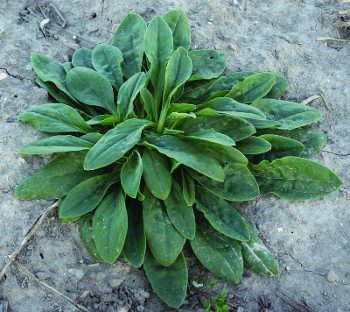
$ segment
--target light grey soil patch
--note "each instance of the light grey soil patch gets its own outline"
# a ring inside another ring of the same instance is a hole
[[[0,268],[6,263],[6,256],[14,252],[34,222],[52,203],[45,201],[20,201],[13,196],[14,187],[24,178],[38,170],[48,161],[50,157],[20,156],[16,150],[24,144],[45,136],[30,125],[17,122],[15,118],[30,107],[49,101],[47,93],[34,84],[35,75],[30,66],[30,53],[41,52],[61,62],[67,61],[74,51],[70,47],[80,44],[87,47],[110,41],[113,35],[112,29],[129,11],[141,14],[148,23],[154,15],[162,15],[172,8],[184,8],[190,20],[192,35],[192,49],[215,48],[227,54],[227,72],[257,70],[283,73],[289,83],[285,99],[300,102],[315,94],[323,97],[309,104],[321,111],[323,118],[315,126],[329,137],[328,142],[315,159],[338,173],[345,184],[339,191],[325,198],[306,202],[286,202],[271,196],[265,196],[252,202],[235,204],[256,229],[263,240],[277,258],[281,267],[281,274],[275,278],[263,277],[249,271],[238,285],[230,285],[220,280],[216,291],[228,289],[230,301],[245,311],[296,311],[291,306],[276,296],[276,290],[299,302],[303,302],[316,311],[350,311],[350,211],[349,207],[350,111],[350,44],[336,42],[330,46],[316,40],[321,37],[338,37],[337,29],[333,25],[337,20],[337,11],[350,10],[350,4],[329,0],[265,0],[165,1],[63,0],[54,2],[67,21],[66,30],[49,23],[46,29],[57,37],[44,37],[38,27],[43,18],[40,11],[35,11],[38,16],[22,11],[28,7],[34,9],[39,1],[0,1],[0,165],[1,212],[0,225]],[[9,301],[9,311],[80,311],[76,306],[54,294],[23,272],[24,267],[41,280],[91,311],[171,311],[156,296],[150,288],[143,271],[131,268],[122,257],[113,265],[97,264],[88,254],[80,240],[76,224],[62,225],[52,212],[16,259],[22,268],[13,264],[0,284],[0,298]],[[189,311],[199,310],[204,297],[195,293],[187,298],[183,308]],[[188,249],[186,255],[190,268],[190,278],[203,269]],[[57,24],[61,23],[56,14],[50,18]],[[216,278],[204,270],[211,280]]]

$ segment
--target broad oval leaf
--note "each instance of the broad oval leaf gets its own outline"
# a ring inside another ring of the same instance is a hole
[[[326,136],[316,129],[308,128],[304,128],[300,129],[288,130],[270,129],[266,129],[259,132],[265,134],[273,134],[291,138],[296,140],[302,143],[305,147],[304,151],[300,157],[305,158],[310,158],[314,156],[323,146],[327,140]]]
[[[285,78],[282,75],[274,73],[275,77],[275,82],[273,86],[269,92],[265,97],[267,98],[274,99],[280,99],[284,93],[287,86],[287,82]]]
[[[247,118],[246,120],[252,124],[256,129],[275,129],[276,127],[281,125],[281,123],[277,121],[268,119],[264,120],[251,119]]]
[[[123,253],[131,265],[137,268],[141,267],[144,261],[146,250],[146,238],[143,225],[142,216],[142,207],[141,202],[137,200],[127,199],[128,228],[123,249]]]
[[[233,140],[228,136],[214,130],[202,130],[204,131],[200,131],[188,134],[188,137],[209,142],[217,143],[218,144],[230,146],[234,146],[235,145],[235,141]]]
[[[89,68],[80,67],[76,67],[69,71],[67,75],[66,80],[67,87],[72,94],[80,101],[85,104],[94,106],[98,106],[102,107],[106,109],[113,114],[117,116],[117,109],[114,103],[114,96],[113,89],[111,85],[108,80],[99,73]]]
[[[251,173],[247,167],[234,167],[230,165],[226,165],[224,168],[225,178],[224,182],[218,182],[192,171],[191,172],[194,178],[206,189],[217,196],[230,201],[248,201],[258,197],[260,193],[258,185],[254,177]]]
[[[292,130],[296,128],[310,124],[321,118],[321,114],[315,108],[302,104],[291,102],[279,100],[269,99],[262,99],[252,104],[252,105],[258,108],[266,114],[266,118],[280,123],[280,125],[276,125],[277,128],[284,130]]]
[[[115,128],[110,130],[91,148],[86,157],[84,164],[85,170],[94,170],[98,168],[104,167],[112,163],[120,158],[134,146],[139,141],[142,132],[144,128],[152,124],[151,121],[139,119],[131,119],[119,124]]]
[[[118,91],[123,82],[123,74],[121,65],[123,60],[123,56],[121,51],[116,47],[112,45],[107,44],[103,43],[105,44],[100,44],[96,46],[92,53],[92,63],[94,68],[103,76],[108,79],[111,85]]]
[[[72,58],[72,63],[74,66],[75,67],[84,67],[88,68],[93,69],[92,59],[92,55],[93,51],[90,49],[84,47],[75,51]]]
[[[224,134],[228,136],[236,142],[240,140],[244,139],[250,136],[256,132],[255,127],[244,119],[230,116],[211,115],[209,116],[201,116],[194,119],[190,119],[187,123],[183,130],[187,133],[213,129]]]
[[[271,144],[267,141],[260,137],[252,136],[238,142],[236,146],[236,148],[244,154],[247,155],[252,155],[265,153],[271,150]]]
[[[51,82],[60,90],[74,101],[76,102],[76,100],[66,87],[66,74],[64,70],[62,65],[54,60],[42,54],[38,53],[31,53],[31,62],[34,70],[42,82]]]
[[[84,215],[91,211],[95,209],[102,200],[106,192],[112,183],[114,177],[113,174],[105,174],[103,175],[96,176],[86,180],[77,185],[69,192],[67,196],[63,201],[59,211],[60,218],[72,218]]]
[[[147,89],[143,87],[140,91],[141,100],[143,104],[145,110],[152,121],[157,122],[158,117],[157,114],[157,106],[153,97],[151,93]]]
[[[159,16],[155,16],[151,21],[147,28],[145,35],[145,53],[148,59],[151,63],[152,67],[156,69],[157,74],[160,72],[161,68],[165,66],[169,59],[173,51],[173,42],[172,31],[163,18]]]
[[[303,152],[305,148],[303,144],[296,140],[287,137],[271,134],[266,134],[258,137],[267,141],[271,144],[271,148],[267,153],[251,156],[249,158],[251,163],[256,164],[265,159],[271,162],[276,159],[285,157],[286,156],[293,156],[300,157]]]
[[[176,10],[171,10],[167,13],[163,17],[166,22],[170,28],[172,32],[173,42],[173,49],[175,50],[180,46],[188,50],[189,50],[191,42],[190,27],[189,22],[184,11],[179,9],[174,9]]]
[[[226,96],[234,99],[239,102],[244,103],[251,103],[256,101],[264,97],[271,89],[274,84],[275,80],[274,74],[270,73],[258,73],[253,75],[252,75],[247,78],[242,82],[234,86]]]
[[[246,220],[245,223],[250,233],[250,240],[247,242],[240,242],[244,263],[245,268],[252,270],[258,273],[270,276],[277,275],[279,274],[279,266],[277,261],[274,257],[265,246],[261,240],[257,235],[254,230]]]
[[[93,233],[92,224],[92,216],[93,215],[89,214],[84,216],[80,219],[79,226],[79,228],[80,236],[86,248],[91,255],[98,261],[104,261],[99,254],[95,244]]]
[[[179,308],[185,300],[187,290],[188,274],[187,266],[185,258],[182,253],[181,253],[173,264],[167,267],[160,265],[152,255],[150,251],[147,251],[144,263],[144,269],[148,279],[153,289],[159,297],[164,302],[171,307],[175,308]]]
[[[81,138],[76,137],[71,135],[57,135],[50,137],[46,138],[33,142],[27,144],[20,148],[17,152],[24,154],[43,154],[63,152],[78,151],[90,149],[94,144]]]
[[[215,50],[211,50],[193,50],[189,52],[189,56],[192,61],[193,67],[191,80],[206,79],[210,79],[219,77],[225,69],[226,65],[226,57],[224,53]]]
[[[66,62],[62,64],[62,66],[66,73],[73,68],[73,66],[72,62]]]
[[[228,203],[223,199],[216,196],[207,190],[201,187],[197,186],[196,189],[196,206],[198,210],[204,213],[205,217],[209,222],[213,228],[227,236],[241,241],[248,241],[250,237],[248,230],[245,225],[244,221],[240,214]]]
[[[94,117],[87,121],[87,124],[90,125],[110,125],[114,126],[120,122],[120,120],[119,116],[105,114],[103,115],[99,115]]]
[[[128,79],[135,74],[141,72],[144,50],[144,37],[146,29],[146,23],[140,15],[133,13],[129,13],[123,20],[116,31],[113,38],[112,45],[120,49],[123,55],[123,59],[122,66],[124,76]]]
[[[216,231],[209,225],[205,221],[201,220],[202,221],[197,223],[196,235],[194,239],[190,241],[192,249],[196,256],[203,266],[216,275],[231,283],[237,284],[241,280],[243,272],[243,262],[241,250],[239,244],[234,240]]]
[[[128,226],[128,218],[125,203],[125,199],[120,186],[118,189],[114,190],[101,201],[96,210],[93,217],[93,232],[95,244],[99,254],[103,260],[111,264],[118,258],[123,248]]]
[[[23,200],[42,199],[50,200],[51,199],[61,198],[67,194],[74,186],[98,173],[99,172],[88,172],[83,170],[83,163],[86,154],[81,152],[66,153],[55,156],[49,163],[36,173],[20,182],[15,191],[15,196]]]
[[[172,96],[180,86],[186,82],[190,78],[192,71],[192,62],[187,52],[183,47],[179,47],[171,56],[165,70],[165,80],[163,98],[163,104],[170,100]]]
[[[166,198],[164,202],[166,209],[168,215],[171,221],[180,234],[181,234],[186,238],[190,240],[194,238],[196,229],[195,225],[195,221],[194,212],[192,206],[188,206],[183,196],[181,185],[177,184],[175,180],[173,180],[172,185],[172,190],[168,197]]]
[[[140,155],[137,150],[134,150],[132,154],[129,157],[126,163],[123,164],[120,177],[121,179],[121,184],[125,193],[131,197],[136,198],[137,196],[143,171],[143,163]]]
[[[119,90],[118,97],[118,104],[117,109],[121,120],[128,116],[133,110],[133,102],[140,91],[144,86],[146,82],[147,78],[145,73],[141,72],[136,74],[131,77],[124,83],[122,85]]]
[[[164,135],[160,136],[148,136],[144,144],[157,149],[161,153],[166,155],[171,158],[173,158],[179,162],[199,172],[216,180],[220,181],[224,181],[224,173],[218,161],[213,157],[209,156],[198,147],[191,141],[182,137],[178,137],[170,135]]]
[[[59,103],[57,104],[44,104],[30,108],[25,112],[19,115],[18,119],[24,122],[31,122],[38,130],[46,132],[81,132],[85,133],[93,131],[92,129],[84,120],[76,110],[69,106],[64,104]]]
[[[169,266],[175,262],[182,250],[186,240],[175,228],[172,223],[165,210],[164,202],[154,197],[148,190],[145,193],[146,198],[143,202],[143,222],[149,248],[158,263],[164,266]]]
[[[342,182],[334,172],[320,164],[310,160],[296,157],[289,156],[279,159],[277,159],[270,163],[266,159],[257,165],[249,165],[249,169],[255,177],[259,185],[260,190],[262,194],[272,193],[283,199],[290,200],[307,200],[322,197],[335,191],[341,187]]]
[[[182,180],[183,196],[188,206],[192,206],[195,202],[195,184],[193,179],[189,173],[183,168],[181,168]]]
[[[230,115],[235,117],[246,118],[262,120],[266,119],[264,113],[258,109],[250,105],[240,103],[230,98],[222,97],[218,97],[214,99],[200,105],[198,107],[196,114],[199,115],[210,115],[219,113],[222,114]]]
[[[168,159],[158,152],[158,151],[150,149],[145,149],[142,159],[144,171],[143,172],[143,177],[148,188],[153,195],[158,198],[163,200],[167,198],[171,190],[172,178],[170,172],[169,164]]]

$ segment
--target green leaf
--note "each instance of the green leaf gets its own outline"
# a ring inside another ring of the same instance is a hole
[[[70,92],[80,101],[85,104],[94,106],[98,106],[102,107],[106,109],[113,114],[118,115],[116,107],[114,103],[114,96],[113,89],[111,85],[108,80],[99,73],[89,68],[80,67],[76,67],[69,71],[67,75],[66,80],[67,86]]]
[[[68,73],[68,71],[72,69],[73,67],[73,66],[72,62],[66,62],[62,64],[62,66],[65,72]]]
[[[236,146],[236,148],[244,154],[247,155],[252,155],[265,153],[271,150],[271,144],[267,141],[260,137],[252,136],[238,142]]]
[[[61,218],[72,218],[84,215],[93,210],[97,207],[102,200],[106,192],[112,183],[114,176],[111,174],[106,174],[102,175],[96,176],[86,180],[77,185],[70,191],[65,199],[64,199],[59,212]]]
[[[163,98],[163,104],[170,100],[172,96],[180,86],[186,82],[190,78],[192,71],[192,63],[191,59],[188,55],[187,51],[183,47],[179,47],[176,51],[173,52],[166,67],[165,74],[165,80]]]
[[[123,248],[128,226],[128,218],[125,203],[125,198],[120,187],[112,192],[101,201],[96,210],[93,217],[93,233],[96,247],[103,260],[111,264],[118,258]]]
[[[250,136],[256,132],[255,127],[250,123],[243,119],[229,116],[212,115],[208,116],[201,116],[194,119],[189,119],[184,129],[186,134],[187,133],[213,129],[224,134],[228,136],[236,142],[240,140],[244,139]]]
[[[66,87],[66,74],[61,64],[50,58],[42,54],[38,53],[31,53],[31,59],[32,65],[34,70],[42,82],[51,82],[60,90],[74,101],[76,102],[75,98],[71,94]]]
[[[145,84],[147,79],[146,74],[142,72],[136,74],[131,77],[124,83],[122,85],[119,90],[118,97],[118,104],[117,109],[121,120],[128,116],[133,110],[133,103],[136,97]]]
[[[223,72],[226,66],[226,58],[225,53],[214,50],[194,50],[189,52],[189,56],[192,61],[193,67],[191,80],[206,79],[210,79],[219,77]]]
[[[176,261],[170,266],[165,267],[159,264],[149,251],[148,251],[145,258],[144,265],[144,269],[148,279],[153,289],[159,297],[164,302],[171,307],[175,308],[179,308],[185,300],[187,288],[188,276],[188,272],[187,268],[186,261],[182,253],[178,257]]]
[[[94,125],[110,125],[114,126],[119,123],[120,119],[119,116],[105,114],[103,115],[99,115],[94,117],[87,121],[87,124],[91,126]]]
[[[80,137],[83,139],[93,144],[95,144],[101,139],[103,135],[99,133],[95,132],[91,132],[91,133],[86,134]]]
[[[191,176],[191,175],[186,172],[182,167],[181,169],[182,178],[183,196],[184,198],[186,203],[188,206],[192,206],[195,202],[195,185],[194,181]]]
[[[223,76],[218,79],[202,92],[200,96],[197,91],[197,96],[194,98],[196,99],[194,104],[197,104],[202,103],[208,99],[211,95],[217,92],[224,91],[228,91],[232,89],[232,87],[240,83],[246,79],[248,77],[254,74],[254,72],[236,72],[238,73],[234,73],[224,76]]]
[[[148,188],[153,195],[158,198],[163,200],[167,198],[171,190],[172,178],[170,172],[169,164],[168,159],[161,154],[155,150],[151,149],[145,149],[142,159],[144,169],[143,173],[143,177]]]
[[[217,196],[230,201],[248,201],[253,199],[259,196],[259,188],[257,183],[254,177],[250,172],[247,167],[241,167],[237,168],[227,164],[224,168],[225,178],[224,182],[218,182],[192,171],[191,172],[192,176],[206,189]]]
[[[219,162],[228,162],[236,167],[247,166],[248,161],[244,155],[239,151],[233,147],[199,139],[198,138],[178,135],[178,137],[186,138],[190,142],[200,150],[204,153],[211,156],[216,158]]]
[[[190,101],[189,100],[190,104],[194,100],[203,96],[214,83],[216,81],[217,81],[223,77],[219,77],[221,78],[217,78],[208,80],[202,80],[192,81],[185,84],[184,91],[180,100],[183,99],[189,99]]]
[[[103,261],[97,250],[94,240],[93,234],[92,223],[92,216],[93,215],[89,214],[84,216],[80,219],[79,226],[80,236],[86,248],[91,255],[98,261]]]
[[[251,119],[247,118],[246,120],[250,123],[257,129],[266,129],[270,128],[274,129],[277,127],[275,126],[280,126],[281,124],[280,122],[273,120],[268,120],[270,119],[263,120]]]
[[[146,24],[142,17],[134,13],[129,13],[123,20],[115,33],[113,38],[112,45],[119,48],[123,55],[123,60],[122,67],[124,75],[127,79],[137,73],[141,72],[144,50],[144,37],[146,29]]]
[[[243,261],[241,251],[238,243],[234,240],[214,230],[208,223],[201,219],[201,221],[197,223],[196,235],[194,239],[190,241],[192,249],[196,256],[203,266],[216,275],[231,283],[238,283],[242,277],[243,271]]]
[[[57,102],[65,104],[75,108],[82,108],[80,104],[74,99],[72,95],[70,96],[69,96],[64,92],[57,88],[55,84],[51,82],[46,82],[42,81],[39,77],[35,81],[38,85],[46,90]],[[68,89],[67,92],[69,92]]]
[[[92,69],[94,68],[92,62],[92,55],[93,51],[90,49],[84,47],[75,51],[72,58],[72,63],[74,66],[75,67],[84,67]]]
[[[24,122],[31,122],[38,130],[46,132],[81,132],[85,133],[93,131],[92,129],[84,120],[76,110],[69,106],[64,104],[59,103],[57,104],[44,104],[30,108],[25,112],[19,115],[18,119]]]
[[[280,99],[284,93],[287,86],[287,82],[285,78],[282,75],[274,73],[275,77],[275,82],[273,86],[269,92],[265,97],[267,98],[274,99]]]
[[[305,147],[304,151],[300,157],[306,158],[310,158],[314,156],[323,146],[327,142],[327,137],[319,131],[315,129],[309,128],[305,128],[301,129],[296,129],[288,131],[289,130],[270,129],[266,129],[261,131],[260,133],[267,134],[272,134],[279,135],[291,138],[296,140],[302,143]]]
[[[123,61],[123,56],[121,51],[117,47],[103,43],[105,44],[100,44],[96,46],[92,53],[92,63],[94,68],[103,76],[108,79],[111,85],[118,91],[123,82],[123,74],[121,65]]]
[[[189,22],[184,11],[183,10],[175,9],[176,10],[171,10],[163,17],[166,22],[170,28],[172,32],[173,42],[173,49],[175,50],[180,46],[188,50],[189,50],[191,42],[190,27]]]
[[[144,227],[147,239],[148,245],[153,255],[158,263],[165,266],[169,266],[175,262],[181,252],[186,240],[175,228],[172,223],[166,212],[162,201],[152,196],[152,195],[147,189],[145,193],[146,198],[143,202],[143,217]]]
[[[195,225],[195,221],[194,212],[192,206],[188,206],[182,194],[182,189],[179,184],[178,185],[174,179],[172,185],[172,190],[168,197],[166,198],[164,202],[166,209],[168,215],[172,223],[181,235],[190,240],[194,238],[196,229]]]
[[[271,276],[279,274],[279,266],[277,261],[274,257],[265,246],[257,235],[254,230],[246,220],[245,222],[246,226],[250,233],[251,239],[247,242],[240,242],[245,267],[254,271],[258,273]]]
[[[151,21],[146,30],[145,35],[145,53],[148,59],[151,64],[151,78],[153,86],[155,89],[155,100],[158,106],[160,101],[163,90],[163,82],[165,71],[165,67],[173,51],[173,42],[172,31],[162,17],[156,15]]]
[[[130,119],[119,124],[114,128],[110,130],[91,148],[86,157],[84,165],[85,170],[94,170],[98,168],[104,167],[118,160],[127,152],[139,141],[142,132],[144,128],[152,124],[151,121],[139,119]]]
[[[127,202],[128,226],[127,234],[125,240],[123,251],[124,256],[126,257],[130,264],[137,268],[141,267],[144,261],[146,250],[146,238],[143,225],[142,216],[142,207],[140,201],[136,200],[129,199]]]
[[[228,203],[223,199],[216,196],[202,187],[196,186],[196,206],[198,210],[204,213],[206,219],[209,221],[213,228],[227,236],[242,241],[248,241],[250,238],[249,232],[244,223],[244,221],[240,214]]]
[[[144,144],[155,148],[161,153],[166,155],[171,158],[173,158],[179,162],[195,170],[216,180],[220,181],[224,181],[224,174],[219,162],[212,157],[207,155],[208,154],[204,152],[191,141],[183,137],[178,137],[170,135],[163,135],[161,136],[148,136]]]
[[[252,104],[253,106],[258,108],[265,113],[267,119],[279,122],[281,124],[275,127],[284,130],[292,130],[296,128],[310,124],[321,118],[321,114],[314,108],[306,105],[297,103],[279,100],[269,99],[262,99]]]
[[[151,93],[145,88],[141,88],[140,93],[142,102],[145,110],[150,117],[151,120],[155,122],[157,122],[158,118],[157,114],[158,114],[157,110],[157,106],[153,97]]]
[[[342,183],[338,176],[334,172],[320,164],[306,159],[289,156],[279,159],[277,159],[270,163],[266,160],[257,165],[250,165],[249,168],[252,173],[255,177],[259,185],[260,190],[262,194],[272,193],[283,199],[290,200],[307,200],[322,197],[339,189]]]
[[[229,137],[228,136],[214,130],[202,130],[204,131],[200,131],[188,134],[188,137],[209,142],[217,143],[222,145],[233,146],[235,145],[235,142]]]
[[[267,153],[252,156],[249,158],[252,163],[258,163],[265,159],[271,162],[273,160],[287,156],[293,156],[300,157],[303,152],[305,148],[303,144],[296,140],[289,138],[277,135],[270,134],[266,134],[259,137],[267,141],[271,144],[271,148]]]
[[[49,200],[63,197],[75,186],[81,182],[97,174],[97,172],[88,172],[83,170],[83,162],[85,157],[85,153],[79,152],[74,152],[70,153],[66,153],[57,155],[46,165],[38,172],[20,182],[15,191],[15,196],[23,200],[42,199]]]
[[[139,188],[142,174],[143,170],[143,163],[140,154],[135,149],[128,159],[126,163],[123,164],[121,171],[121,184],[125,193],[132,198],[136,198]]]
[[[191,112],[195,110],[196,110],[197,106],[193,104],[185,103],[171,103],[170,110],[169,108],[169,113],[174,112],[182,113]]]
[[[210,115],[219,113],[229,115],[236,117],[245,118],[257,119],[261,120],[266,118],[263,112],[256,108],[250,105],[239,103],[234,100],[230,98],[224,97],[218,97],[210,101],[199,105],[196,114],[199,115]]]
[[[268,73],[258,73],[253,75],[252,75],[247,78],[242,82],[234,86],[226,96],[234,99],[239,102],[244,103],[251,103],[256,101],[264,97],[271,89],[274,84],[275,80],[274,74]]]
[[[93,145],[93,144],[81,138],[76,137],[71,135],[58,135],[49,137],[33,142],[27,144],[21,147],[17,152],[24,154],[43,154],[63,152],[78,151],[90,149]]]

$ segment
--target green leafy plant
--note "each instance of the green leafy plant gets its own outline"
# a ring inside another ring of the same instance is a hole
[[[100,44],[93,50],[82,48],[75,52],[71,61],[61,64],[41,54],[35,53],[31,57],[33,68],[38,76],[37,84],[47,90],[57,102],[33,107],[18,117],[22,122],[30,122],[40,131],[57,134],[23,146],[18,152],[25,154],[59,153],[42,170],[22,181],[15,190],[15,195],[22,200],[41,199],[60,199],[59,216],[64,223],[79,221],[81,237],[87,249],[97,260],[112,263],[123,253],[132,266],[144,268],[151,285],[159,297],[170,306],[179,307],[185,298],[188,278],[186,261],[182,252],[184,244],[188,240],[195,255],[206,268],[218,276],[232,283],[239,283],[244,267],[266,275],[275,275],[279,273],[278,263],[240,213],[227,202],[249,201],[263,194],[271,193],[285,200],[306,200],[322,197],[341,187],[341,180],[329,169],[309,159],[322,147],[327,139],[319,131],[306,127],[320,118],[320,113],[314,108],[280,99],[286,87],[286,81],[281,75],[267,72],[238,72],[222,76],[226,63],[224,54],[214,50],[190,50],[190,25],[182,10],[172,10],[163,17],[155,16],[148,26],[138,14],[128,14],[117,29],[111,44]]]

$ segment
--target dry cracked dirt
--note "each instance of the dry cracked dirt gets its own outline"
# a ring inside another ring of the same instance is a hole
[[[29,125],[17,121],[16,117],[30,107],[50,101],[47,92],[37,86],[30,62],[30,54],[37,51],[62,62],[67,61],[77,47],[92,47],[99,43],[111,41],[115,27],[128,12],[140,13],[148,23],[154,15],[162,15],[172,8],[184,9],[190,21],[192,36],[192,49],[214,48],[225,53],[227,57],[227,73],[237,71],[271,71],[285,75],[289,84],[284,98],[298,103],[315,96],[309,104],[321,111],[323,118],[314,125],[328,137],[327,143],[314,159],[334,170],[343,180],[343,188],[325,198],[304,202],[286,202],[271,196],[264,196],[251,202],[235,204],[243,215],[252,223],[262,239],[279,261],[281,273],[278,277],[270,278],[247,271],[239,285],[229,285],[220,279],[214,290],[217,294],[227,288],[230,311],[350,311],[350,211],[349,207],[350,111],[350,46],[348,29],[340,24],[348,21],[345,13],[350,11],[350,1],[320,0],[191,0],[148,0],[144,1],[88,0],[53,0],[54,7],[46,1],[0,0],[0,243],[0,269],[6,264],[9,255],[17,249],[34,223],[53,203],[46,201],[20,201],[13,196],[14,189],[21,180],[40,169],[51,157],[18,155],[17,151],[20,146],[45,136]],[[173,311],[159,300],[150,287],[142,269],[133,269],[122,256],[114,265],[98,263],[90,257],[80,240],[76,223],[65,225],[59,222],[56,212],[52,211],[45,218],[8,268],[0,283],[0,311],[78,311]],[[203,301],[209,294],[200,290],[192,289],[180,311],[201,311]],[[199,271],[210,281],[216,279],[194,259],[189,247],[186,251],[191,281]],[[51,20],[42,31],[39,24],[49,15]],[[63,21],[55,10],[54,5],[66,22],[65,28],[61,28]]]

